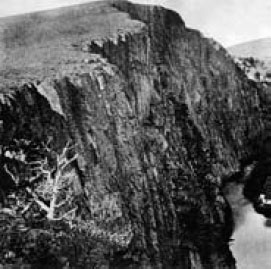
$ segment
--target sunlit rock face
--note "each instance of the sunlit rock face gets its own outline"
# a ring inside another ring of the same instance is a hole
[[[160,7],[142,6],[119,1],[113,2],[102,2],[1,20],[1,71],[0,126],[1,144],[8,144],[13,138],[45,141],[51,138],[56,148],[61,148],[69,138],[74,142],[80,155],[77,168],[81,192],[96,188],[105,195],[109,187],[119,193],[124,205],[124,212],[132,223],[134,236],[127,250],[114,254],[109,266],[116,268],[235,268],[234,261],[229,250],[228,243],[231,233],[231,211],[220,190],[221,178],[239,169],[239,161],[252,153],[250,142],[262,129],[260,101],[257,85],[249,82],[224,49],[213,41],[205,38],[197,31],[186,28],[185,24],[178,14]],[[22,23],[29,25],[29,31],[18,32]]]

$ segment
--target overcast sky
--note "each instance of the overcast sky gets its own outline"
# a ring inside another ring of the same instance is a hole
[[[137,2],[155,4],[160,4],[178,11],[186,22],[187,26],[201,30],[206,35],[213,37],[225,46],[227,46],[254,39],[267,37],[271,37],[271,1],[265,0],[178,0],[133,0]],[[67,5],[86,2],[90,2],[92,0],[0,0],[0,16],[4,16],[21,13],[52,8]]]

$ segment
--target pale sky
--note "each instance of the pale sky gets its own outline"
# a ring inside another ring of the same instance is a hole
[[[159,4],[169,8],[174,9],[182,16],[187,26],[198,29],[206,35],[214,38],[225,46],[233,45],[238,43],[260,38],[271,37],[271,1],[265,0],[180,0],[134,0],[134,2],[154,4]],[[86,2],[91,2],[91,0],[0,0],[0,16],[4,16],[58,7],[66,5],[81,3]]]

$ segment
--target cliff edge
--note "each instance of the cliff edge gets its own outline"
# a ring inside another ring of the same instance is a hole
[[[0,141],[3,146],[15,139],[46,141],[50,138],[56,150],[62,148],[66,141],[71,140],[75,143],[79,157],[77,161],[78,190],[90,199],[90,189],[105,195],[117,192],[123,204],[123,213],[132,225],[133,237],[127,248],[112,254],[108,260],[108,268],[235,268],[235,262],[229,249],[229,242],[232,230],[231,210],[221,191],[222,178],[238,171],[241,161],[252,154],[251,142],[263,129],[259,88],[256,84],[248,80],[225,50],[214,41],[203,37],[200,32],[187,28],[178,13],[156,6],[138,5],[123,1],[104,1],[50,11],[0,19],[0,90]]]

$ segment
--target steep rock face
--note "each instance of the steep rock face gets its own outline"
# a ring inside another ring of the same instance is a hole
[[[1,95],[1,143],[6,144],[14,138],[35,139],[45,141],[52,137],[56,148],[61,148],[67,139],[71,139],[76,143],[79,154],[78,167],[82,191],[88,192],[94,188],[105,194],[109,189],[119,192],[124,205],[124,213],[132,223],[134,236],[127,250],[116,254],[110,263],[112,268],[207,268],[234,268],[234,261],[229,250],[228,243],[231,232],[231,211],[220,190],[221,178],[238,170],[240,161],[253,153],[249,143],[263,128],[261,116],[258,88],[246,79],[223,48],[211,40],[203,38],[199,32],[187,28],[178,14],[160,7],[141,6],[123,2],[104,2],[99,10],[105,21],[110,12],[122,14],[132,26],[124,31],[116,27],[111,38],[92,37],[90,31],[81,38],[72,39],[73,51],[65,56],[67,61],[77,53],[83,63],[76,72],[72,68],[63,70],[58,74],[27,84],[14,91]]]

